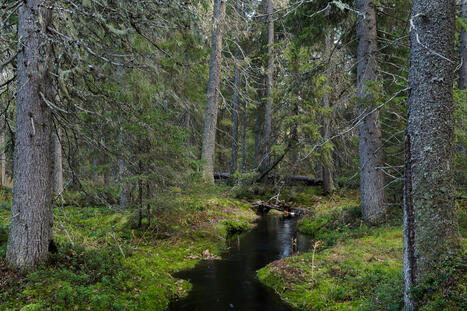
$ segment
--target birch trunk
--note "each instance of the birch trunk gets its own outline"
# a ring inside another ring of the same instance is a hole
[[[414,0],[411,16],[411,48],[410,57],[408,115],[405,142],[405,178],[404,201],[404,253],[403,266],[405,285],[405,310],[412,311],[421,309],[421,302],[415,300],[409,293],[412,288],[421,282],[430,274],[436,279],[439,269],[435,269],[440,262],[456,253],[459,245],[458,226],[456,211],[453,173],[454,169],[453,158],[454,149],[453,82],[455,65],[453,61],[454,57],[455,15],[455,0]]]
[[[360,178],[361,200],[362,213],[364,218],[367,222],[377,222],[381,220],[386,211],[385,202],[384,179],[384,173],[378,169],[383,163],[383,157],[381,127],[379,116],[379,110],[369,115],[359,125],[360,137],[359,151],[360,157]],[[377,81],[377,62],[376,58],[377,48],[376,7],[375,0],[356,0],[357,8],[360,13],[364,17],[359,16],[357,22],[357,33],[358,41],[357,58],[358,62],[357,71],[357,86],[358,92],[357,96],[360,103],[360,115],[364,114],[370,111],[374,108],[374,99],[369,88],[369,82],[373,81]]]
[[[222,47],[223,35],[223,25],[225,17],[226,5],[226,0],[214,0],[213,27],[210,62],[210,68],[208,85],[207,100],[202,147],[202,154],[201,158],[204,162],[202,172],[204,180],[209,183],[214,183],[214,158],[216,134],[218,107],[218,102],[220,83],[220,74]]]
[[[6,258],[10,267],[23,273],[31,270],[47,259],[49,243],[53,218],[52,201],[53,176],[52,115],[49,108],[42,98],[41,93],[48,100],[52,99],[49,93],[52,88],[49,72],[51,65],[51,43],[46,37],[47,27],[51,26],[52,18],[52,12],[42,0],[24,0],[21,5],[18,14],[18,36],[20,40],[17,61],[17,73],[18,89],[16,113],[16,133],[14,167],[14,179],[11,221],[7,247]]]

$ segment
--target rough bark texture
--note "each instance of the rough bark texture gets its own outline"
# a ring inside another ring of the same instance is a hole
[[[204,130],[202,146],[202,154],[201,158],[204,162],[202,171],[204,180],[210,183],[214,182],[213,173],[214,175],[214,162],[215,142],[218,108],[218,102],[220,82],[220,72],[223,36],[223,26],[225,17],[226,3],[227,0],[214,0],[213,27],[210,62],[210,68],[208,84],[207,101],[205,116]]]
[[[460,43],[459,54],[462,65],[460,69],[459,84],[459,89],[463,90],[467,89],[467,31],[463,28],[460,33]],[[467,22],[467,0],[462,0],[461,9],[461,17],[466,24]]]
[[[385,213],[384,173],[377,168],[383,165],[383,157],[381,127],[378,110],[365,118],[359,126],[360,134],[359,155],[360,153],[360,180],[362,215],[367,222],[378,222]],[[368,81],[377,81],[377,62],[376,58],[377,48],[376,9],[375,0],[356,0],[358,10],[363,16],[358,16],[357,27],[358,46],[357,53],[358,62],[357,71],[357,80],[358,96],[360,104],[360,114],[370,111],[374,105],[374,100],[368,86]]]
[[[267,0],[267,10],[268,32],[268,49],[267,54],[268,60],[267,64],[266,81],[266,96],[264,124],[264,153],[263,151],[264,157],[262,165],[263,171],[269,167],[270,159],[270,152],[272,141],[271,142],[272,128],[272,109],[273,101],[272,92],[273,86],[274,64],[273,46],[274,44],[274,9],[273,0]]]
[[[453,164],[454,126],[453,108],[454,47],[455,25],[455,0],[414,0],[411,16],[411,51],[410,56],[408,118],[405,145],[406,152],[405,159],[404,222],[404,262],[403,266],[405,283],[405,309],[411,311],[420,309],[420,302],[413,300],[409,293],[410,289],[424,280],[427,275],[437,273],[435,267],[444,259],[456,253],[458,249],[458,226],[454,196]]]
[[[331,194],[334,190],[334,183],[332,174],[333,170],[332,153],[329,151],[323,152],[322,161],[323,190],[324,194]],[[324,63],[330,56],[334,38],[332,32],[328,31],[325,38],[325,44],[323,49],[323,53],[322,57]],[[328,69],[327,74],[326,89],[325,89],[322,100],[322,105],[325,110],[329,110],[330,106],[330,95],[329,93],[331,89],[331,77]],[[330,138],[329,120],[328,116],[324,115],[323,117],[322,126],[321,132],[323,140],[326,141]]]
[[[56,133],[54,130],[53,135],[54,160],[54,190],[56,194],[62,194],[64,189],[63,178],[63,165],[62,148],[60,138],[60,132],[61,134],[60,128],[57,128]]]
[[[31,270],[47,258],[53,216],[52,203],[52,193],[53,181],[52,116],[51,111],[41,97],[41,92],[49,101],[51,86],[49,72],[51,61],[51,43],[46,37],[47,27],[51,26],[52,14],[43,0],[27,0],[22,3],[18,13],[18,36],[20,40],[19,47],[17,75],[18,82],[16,134],[14,165],[14,182],[10,230],[7,248],[6,258],[11,268],[24,272]]]
[[[239,109],[239,81],[240,79],[238,66],[235,66],[234,90],[233,107],[233,115],[232,138],[232,149],[230,165],[230,172],[233,176],[237,169],[238,157],[238,143],[239,113],[238,115]]]

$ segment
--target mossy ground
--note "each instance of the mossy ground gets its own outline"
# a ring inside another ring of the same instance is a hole
[[[0,204],[0,310],[164,310],[171,299],[186,295],[191,286],[187,281],[177,279],[171,275],[175,272],[192,267],[200,260],[207,257],[214,258],[222,252],[227,234],[250,229],[256,217],[246,202],[229,198],[224,189],[217,187],[203,187],[188,190],[172,189],[169,197],[161,198],[160,205],[154,206],[151,224],[143,223],[144,229],[133,228],[136,221],[135,210],[124,211],[99,207],[59,207],[55,209],[56,220],[54,230],[55,240],[58,245],[58,252],[51,255],[49,261],[37,271],[24,276],[17,275],[8,270],[4,261],[8,227],[9,203]],[[65,227],[74,243],[74,248],[65,234]],[[9,196],[4,196],[4,202],[8,202]]]
[[[317,243],[313,260],[313,251],[274,262],[258,271],[258,277],[263,283],[272,288],[287,302],[299,310],[403,310],[403,300],[402,253],[403,255],[401,215],[400,209],[393,209],[382,226],[368,226],[361,220],[358,192],[351,191],[346,193],[338,193],[329,197],[315,195],[308,199],[312,203],[310,214],[299,222],[299,230],[312,236]],[[446,279],[445,285],[440,283],[431,289],[431,298],[424,310],[463,310],[467,309],[466,285],[467,279],[465,275],[467,264],[465,260],[458,262],[456,270],[451,266],[452,277]],[[463,238],[463,245],[467,247],[465,220],[467,213],[465,206],[459,206],[460,231]],[[443,291],[449,294],[438,294]]]

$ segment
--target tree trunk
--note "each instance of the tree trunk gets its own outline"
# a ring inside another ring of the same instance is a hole
[[[223,35],[223,25],[225,17],[226,5],[226,0],[214,0],[213,25],[212,42],[211,46],[210,67],[208,86],[206,111],[205,112],[205,118],[201,160],[204,161],[202,174],[205,181],[209,183],[214,183],[214,158],[218,107],[218,102],[220,83],[220,75],[221,59]]]
[[[97,184],[98,182],[97,167],[98,169],[97,160],[97,154],[94,154],[94,155],[91,162],[92,162],[92,180],[94,184]]]
[[[0,136],[0,155],[1,175],[1,184],[3,187],[6,186],[6,153],[5,151],[6,147],[5,134],[6,130],[5,121],[2,121],[2,126]]]
[[[46,38],[47,27],[51,26],[52,18],[52,11],[45,6],[42,0],[27,0],[21,3],[18,14],[18,35],[20,39],[17,62],[18,66],[17,75],[18,86],[16,114],[16,134],[14,168],[14,181],[10,230],[8,240],[6,258],[10,267],[21,272],[28,272],[47,259],[50,236],[53,219],[52,198],[53,176],[52,167],[53,163],[52,134],[52,112],[42,98],[41,94],[48,100],[52,99],[50,92],[52,88],[49,72],[51,65],[51,41]]]
[[[120,158],[117,162],[118,162],[118,167],[119,191],[119,203],[120,207],[125,209],[129,207],[131,196],[131,187],[127,179],[129,176],[129,174],[126,162],[124,159]]]
[[[360,157],[360,180],[362,215],[367,222],[377,222],[381,220],[386,211],[385,202],[384,179],[384,172],[377,168],[382,167],[383,161],[383,157],[381,127],[378,110],[367,116],[359,125],[360,137],[359,151]],[[358,46],[357,55],[358,60],[357,73],[357,83],[360,115],[367,113],[374,107],[374,97],[369,89],[368,81],[377,81],[377,62],[376,58],[377,48],[376,9],[375,0],[357,0],[357,9],[364,17],[358,16],[357,27]]]
[[[246,170],[247,152],[246,132],[247,124],[247,110],[246,103],[243,104],[242,119],[242,158],[241,171],[243,174]]]
[[[322,150],[322,165],[323,187],[323,192],[326,194],[331,194],[334,190],[334,185],[332,173],[333,171],[333,167],[332,152],[329,150]],[[327,77],[325,89],[322,100],[322,106],[326,111],[323,116],[321,133],[324,141],[327,141],[330,137],[329,122],[328,111],[330,107],[330,95],[329,93],[331,89],[331,77],[328,69],[327,73]],[[325,34],[325,44],[323,50],[322,61],[326,62],[330,56],[334,38],[332,30]]]
[[[63,180],[63,165],[62,148],[60,139],[60,135],[61,131],[59,127],[56,132],[54,130],[53,135],[54,158],[54,190],[57,195],[62,194],[64,189]]]
[[[467,32],[463,27],[460,34],[460,47],[459,52],[462,65],[460,69],[459,86],[458,86],[461,91],[467,89]],[[461,9],[461,17],[465,24],[467,21],[467,0],[462,0]]]
[[[230,174],[232,175],[236,172],[237,168],[238,148],[238,135],[239,119],[238,115],[239,109],[239,79],[240,81],[239,73],[239,69],[237,65],[235,65],[234,91],[233,106],[233,116],[232,139],[232,149],[230,167]]]
[[[271,142],[272,128],[272,110],[273,100],[272,93],[273,85],[274,63],[273,47],[274,43],[274,11],[273,0],[267,0],[267,10],[268,32],[268,49],[267,53],[268,61],[267,65],[266,82],[266,95],[265,113],[264,126],[264,142],[263,140],[264,148],[262,170],[263,171],[269,167],[270,159],[270,153],[272,141]]]
[[[420,302],[413,299],[409,293],[412,288],[423,281],[429,274],[436,280],[438,276],[432,275],[440,270],[434,269],[444,260],[456,253],[459,245],[457,217],[456,213],[453,172],[454,134],[453,100],[454,54],[455,19],[455,0],[414,0],[411,19],[411,46],[410,59],[408,113],[405,143],[404,232],[404,261],[403,266],[405,285],[405,310],[411,311],[420,309]]]
[[[263,143],[264,121],[264,114],[265,106],[263,102],[262,103],[263,97],[263,83],[260,83],[258,87],[258,93],[260,100],[256,109],[255,132],[254,160],[255,167],[259,169],[259,165],[260,166],[263,159],[262,148]]]

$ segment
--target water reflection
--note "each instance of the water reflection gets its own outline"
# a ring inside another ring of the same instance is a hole
[[[267,216],[261,218],[256,229],[241,237],[236,237],[229,241],[230,251],[224,255],[225,259],[216,261],[205,261],[198,264],[194,269],[177,274],[177,277],[190,280],[193,284],[193,288],[188,297],[174,302],[170,305],[169,310],[174,311],[180,310],[201,311],[243,310],[247,311],[274,311],[291,310],[288,306],[282,303],[276,295],[260,283],[256,277],[256,271],[272,261],[289,256],[294,253],[306,251],[312,247],[312,243],[310,239],[296,232],[297,218],[282,219],[278,217]]]

